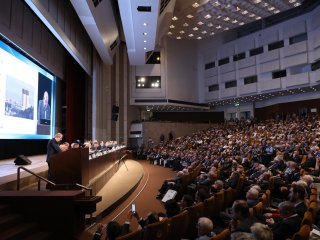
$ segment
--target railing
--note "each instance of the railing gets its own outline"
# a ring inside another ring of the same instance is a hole
[[[24,167],[20,166],[17,170],[17,191],[21,190],[20,189],[20,170],[22,169],[34,176],[38,179],[38,191],[42,190],[41,189],[41,180],[54,187],[58,185],[45,178],[40,176],[39,175]],[[89,191],[90,192],[90,196],[92,196],[92,188],[87,187],[77,183],[74,185],[79,187],[83,190]]]

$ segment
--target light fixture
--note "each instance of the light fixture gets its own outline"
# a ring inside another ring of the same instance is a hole
[[[182,38],[179,36],[177,36],[176,39],[180,40]]]
[[[207,26],[209,27],[213,27],[213,24],[212,23],[208,23]]]
[[[168,35],[172,35],[172,32],[168,32]]]
[[[200,32],[203,34],[206,34],[208,32],[204,30],[205,31]]]
[[[193,30],[196,31],[199,29],[196,27],[194,27]]]
[[[189,14],[186,16],[186,17],[190,19],[193,18],[193,15]]]
[[[145,43],[148,41],[144,40],[144,44]]]
[[[221,29],[221,25],[219,25],[215,27],[218,29]]]
[[[176,27],[174,25],[170,25],[170,26],[168,27],[172,29]]]
[[[146,26],[149,25],[145,22],[144,21],[143,26]]]
[[[192,37],[194,36],[194,34],[190,34],[187,36]]]
[[[141,82],[145,82],[145,78],[143,76],[141,79]]]
[[[210,19],[212,16],[209,14],[208,14],[203,17],[206,19]]]
[[[182,30],[178,33],[183,34],[186,32]]]
[[[236,19],[231,22],[233,23],[237,23],[238,21]]]
[[[184,27],[188,27],[190,25],[188,23],[184,23],[183,26]]]
[[[144,50],[146,50],[146,47],[144,47]]]
[[[199,21],[197,24],[201,26],[201,25],[205,24],[203,22]]]
[[[200,37],[197,37],[198,40],[202,39],[202,37],[198,36]]]
[[[175,16],[173,17],[172,18],[173,21],[175,21],[179,19]]]
[[[147,34],[147,32],[144,32],[143,35],[146,36]]]
[[[193,5],[192,3],[192,7],[196,8],[200,6],[196,1]]]

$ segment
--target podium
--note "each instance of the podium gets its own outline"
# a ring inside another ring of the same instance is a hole
[[[51,159],[51,181],[57,184],[73,184],[77,183],[86,186],[89,184],[89,148],[73,148],[66,151],[52,156]]]

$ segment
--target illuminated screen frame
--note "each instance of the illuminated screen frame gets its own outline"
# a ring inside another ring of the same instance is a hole
[[[55,127],[55,110],[56,112],[55,85],[56,77],[19,48],[9,40],[0,35],[0,139],[52,139]],[[45,100],[45,95],[47,100]]]

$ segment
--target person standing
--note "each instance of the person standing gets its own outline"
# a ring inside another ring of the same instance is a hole
[[[62,152],[61,148],[60,147],[60,143],[63,137],[64,136],[60,133],[56,133],[54,137],[48,142],[47,147],[47,156],[46,161],[48,165],[48,179],[51,180],[51,172],[50,168],[51,162],[51,157],[56,154]]]
[[[38,118],[39,124],[41,119],[46,119],[50,120],[51,116],[51,109],[49,103],[49,95],[47,91],[45,91],[42,100],[39,100],[38,113]]]

